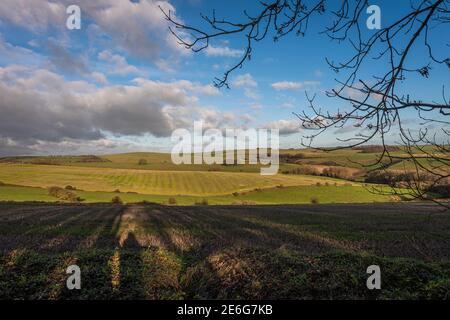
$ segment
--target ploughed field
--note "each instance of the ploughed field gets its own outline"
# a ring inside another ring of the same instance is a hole
[[[234,206],[183,206],[90,204],[26,204],[0,203],[0,298],[51,299],[200,299],[204,298],[223,299],[406,299],[445,299],[450,297],[450,214],[435,205],[415,203],[356,205]],[[81,268],[81,290],[66,290],[66,268],[74,263]],[[366,268],[371,265],[380,265],[382,290],[368,290]]]

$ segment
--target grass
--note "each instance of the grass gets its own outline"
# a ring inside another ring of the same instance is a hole
[[[437,170],[439,169],[443,171],[444,172],[448,171],[448,167],[439,162],[440,161],[425,159],[416,159],[418,168],[416,165],[413,161],[409,160],[404,160],[389,167],[389,169],[396,170],[400,170],[402,171],[407,170],[416,171],[421,166],[425,168],[433,168],[433,170]]]
[[[416,203],[378,203],[397,201],[390,197],[371,193],[358,183],[323,177],[292,175],[260,176],[258,166],[237,166],[173,165],[168,154],[146,153],[106,155],[100,158],[88,156],[62,157],[17,157],[0,160],[0,299],[289,299],[448,299],[450,295],[450,216],[435,206]],[[365,163],[373,160],[374,155],[352,150],[342,150],[330,153],[306,149],[281,151],[306,154],[299,163],[329,167],[331,162],[347,167],[358,168],[351,160]],[[67,265],[78,264],[82,271],[82,291],[68,291],[65,286]],[[70,205],[49,194],[47,188],[53,186],[63,188],[68,185],[75,187],[72,192],[84,202]],[[371,291],[366,288],[366,268],[373,264],[380,265],[382,272],[382,291]],[[283,163],[280,170],[298,167],[297,163]]]
[[[319,203],[360,203],[383,202],[387,202],[393,200],[389,197],[371,193],[368,190],[361,186],[309,186],[307,187],[293,187],[279,188],[268,190],[263,190],[260,192],[254,192],[241,195],[234,198],[243,201],[253,201],[259,204],[295,204],[310,203],[312,198],[316,198]]]
[[[8,157],[0,158],[0,163],[33,164],[50,164],[66,166],[106,168],[149,170],[176,171],[210,171],[233,172],[248,172],[259,173],[261,165],[207,165],[203,164],[199,165],[191,165],[187,164],[177,165],[173,164],[169,153],[138,152],[128,153],[97,156],[52,156],[48,157],[44,156]],[[342,149],[329,152],[308,148],[303,149],[290,149],[280,150],[280,155],[287,154],[297,154],[301,153],[304,157],[303,159],[298,159],[298,164],[280,163],[280,171],[288,170],[301,164],[320,165],[334,163],[339,166],[361,169],[361,165],[369,165],[374,163],[380,153],[366,153],[359,150],[347,149]],[[391,156],[398,156],[409,157],[400,146],[400,151],[391,151]],[[433,151],[432,147],[428,146],[423,148],[429,152]],[[393,164],[393,168],[403,167],[403,164]],[[146,161],[146,165],[138,165],[141,159]]]
[[[43,164],[50,164],[68,166],[106,168],[149,170],[178,171],[212,171],[235,172],[259,172],[261,165],[208,165],[204,164],[196,165],[191,165],[187,164],[177,165],[173,164],[169,153],[136,152],[132,153],[116,154],[99,156],[97,161],[93,155],[92,159],[87,156],[57,156],[47,157],[43,156],[27,157],[14,157],[0,158],[0,163]],[[332,161],[341,166],[353,168],[360,168],[362,164],[369,164],[373,162],[377,153],[363,153],[357,150],[346,149],[328,152],[311,149],[293,149],[291,150],[280,150],[280,154],[303,154],[306,158],[298,160],[300,164],[320,164]],[[280,167],[281,171],[297,165],[281,162]],[[141,159],[146,161],[147,165],[138,165]],[[403,152],[393,152],[392,155],[399,155]]]
[[[212,171],[235,172],[250,172],[259,173],[261,165],[208,165],[204,164],[196,165],[191,165],[187,164],[177,165],[173,164],[169,153],[136,152],[134,153],[128,153],[99,156],[97,161],[86,161],[85,156],[58,156],[52,157],[42,156],[10,157],[0,158],[0,163],[33,164],[49,164],[67,166],[105,168],[127,169],[148,170],[179,171]],[[139,164],[140,160],[145,160],[146,164],[142,165]],[[95,159],[86,159],[93,160]]]
[[[0,201],[35,201],[50,202],[54,202],[58,200],[54,197],[50,196],[47,189],[39,188],[28,187],[16,186],[0,185]]]
[[[56,205],[0,204],[0,288],[0,299],[290,299],[448,299],[450,295],[450,216],[431,205],[363,205],[224,207],[170,207],[154,205]],[[82,290],[68,291],[65,286],[67,265],[78,264],[82,271]],[[379,265],[382,271],[382,289],[373,291],[366,289],[367,267],[374,264]]]
[[[198,196],[180,196],[150,195],[129,193],[77,191],[73,191],[79,197],[83,199],[85,203],[98,203],[102,202],[106,203],[111,202],[113,197],[119,196],[122,201],[126,203],[136,203],[144,201],[163,204],[170,204],[170,199],[174,199],[178,205],[191,205],[202,202],[205,198],[210,205],[251,204],[305,204],[310,203],[313,198],[317,199],[319,203],[323,204],[330,203],[361,203],[384,202],[392,201],[391,197],[371,193],[363,187],[359,186],[333,186],[307,186],[275,188],[240,193],[235,195],[208,196],[210,197]],[[48,195],[48,190],[43,188],[12,186],[0,186],[0,201],[31,201],[56,202],[60,199]]]
[[[325,182],[342,184],[345,182],[334,179],[320,177],[293,175],[286,175],[262,176],[258,173],[222,172],[163,171],[103,168],[62,166],[48,166],[21,164],[0,164],[0,181],[7,184],[38,187],[48,187],[55,186],[64,187],[68,184],[85,191],[113,191],[117,189],[124,192],[135,192],[143,194],[168,195],[181,195],[202,196],[223,195],[241,191],[250,191],[256,188],[272,188],[279,185],[290,186],[302,186]]]

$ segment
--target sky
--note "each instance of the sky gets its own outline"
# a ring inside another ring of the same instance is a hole
[[[242,11],[257,12],[260,7],[258,1],[176,0],[163,1],[141,0],[65,0],[57,1],[35,0],[1,0],[0,6],[0,156],[38,154],[102,154],[137,151],[170,151],[171,145],[170,136],[175,129],[192,127],[194,121],[202,120],[206,128],[271,128],[280,130],[280,143],[282,148],[301,148],[301,139],[306,133],[294,113],[307,109],[305,93],[317,95],[317,103],[330,110],[346,109],[342,101],[327,98],[325,92],[336,87],[336,78],[340,78],[326,63],[326,56],[334,61],[343,60],[353,52],[350,43],[334,43],[321,33],[327,22],[322,16],[312,20],[305,38],[290,35],[274,44],[272,34],[254,46],[252,59],[230,75],[230,89],[213,87],[213,79],[220,76],[243,56],[244,40],[239,36],[217,39],[205,50],[195,53],[181,46],[168,30],[168,26],[158,6],[171,11],[177,20],[195,26],[204,26],[199,13],[211,14],[214,8],[218,16],[238,20],[243,18]],[[449,84],[448,70],[435,68],[432,80],[417,76],[401,86],[404,91],[419,93],[422,98],[438,100],[442,95],[442,85]],[[409,0],[387,1],[372,1],[382,9],[382,24],[408,10]],[[66,9],[71,3],[81,7],[81,30],[69,30],[66,26],[67,14]],[[336,136],[352,132],[341,128],[324,133],[316,142],[319,147],[336,145]],[[360,78],[367,79],[382,66],[382,62],[369,61],[361,71]],[[412,128],[422,125],[413,115],[405,114]],[[437,35],[436,40],[449,55],[444,36]],[[412,63],[420,60],[427,54],[419,50],[414,54]],[[391,143],[398,141],[393,134]]]

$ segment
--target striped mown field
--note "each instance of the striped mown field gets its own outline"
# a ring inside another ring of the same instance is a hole
[[[279,186],[308,186],[327,182],[334,184],[342,185],[349,182],[329,178],[297,175],[285,175],[263,176],[258,173],[224,172],[163,171],[84,167],[62,166],[11,164],[0,164],[0,181],[7,184],[37,187],[63,186],[70,185],[85,191],[113,191],[117,189],[123,192],[135,192],[143,194],[168,195],[193,195],[193,196],[230,194],[237,191],[250,191],[256,188],[273,188]]]

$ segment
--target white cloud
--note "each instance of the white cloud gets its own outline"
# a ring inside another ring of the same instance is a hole
[[[261,110],[263,107],[261,104],[258,104],[254,103],[256,104],[251,104],[250,107],[250,109],[257,111]]]
[[[250,87],[254,88],[258,86],[258,84],[254,79],[249,73],[245,73],[247,74],[239,75],[233,80],[232,85],[233,87],[238,88]]]
[[[36,65],[43,62],[45,58],[31,50],[20,46],[16,46],[9,43],[5,41],[2,35],[0,33],[0,55],[2,59],[2,63],[9,64],[14,64],[19,62],[23,64]]]
[[[208,56],[219,57],[238,57],[243,55],[245,51],[234,49],[232,49],[226,46],[222,47],[217,47],[210,45],[202,51]]]
[[[256,80],[248,73],[236,76],[231,84],[233,88],[240,88],[244,89],[244,95],[249,98],[253,100],[258,100],[260,97],[258,91],[254,89],[257,88],[258,84]]]
[[[66,7],[63,3],[59,3],[47,1],[12,0],[11,0],[2,0],[0,3],[0,17],[13,23],[13,24],[21,26],[33,32],[42,32],[51,26],[60,25],[65,27],[65,20],[67,16],[65,12]]]
[[[260,96],[257,91],[250,88],[245,88],[244,92],[245,96],[253,100],[257,100],[260,99]]]
[[[228,121],[226,116],[213,108],[203,108],[198,105],[199,95],[218,95],[217,89],[210,85],[205,86],[185,80],[172,82],[161,82],[138,78],[130,85],[106,85],[100,88],[85,81],[69,81],[57,74],[43,69],[33,69],[16,65],[0,68],[0,115],[0,137],[2,144],[10,150],[45,144],[57,144],[72,140],[97,141],[105,138],[107,134],[115,136],[140,136],[148,134],[158,137],[168,137],[174,129],[181,127],[190,127],[193,121],[202,119],[211,125],[217,126]],[[92,77],[102,78],[100,74],[92,74]]]
[[[286,120],[282,120],[274,121],[267,124],[265,127],[269,129],[279,129],[279,134],[282,135],[288,135],[301,132],[302,130],[299,120]]]
[[[173,5],[168,1],[156,1],[144,0],[138,1],[118,0],[80,0],[79,4],[82,9],[82,28],[90,28],[96,30],[94,42],[100,37],[112,39],[123,50],[133,55],[155,61],[163,55],[173,54],[178,55],[188,54],[188,50],[178,44],[176,39],[169,33],[168,24],[159,8],[159,5],[167,11],[171,11],[172,16],[177,19]],[[32,32],[37,33],[52,31],[63,33],[67,32],[66,23],[67,15],[65,11],[67,6],[73,4],[72,0],[49,1],[11,0],[1,0],[0,5],[0,19],[27,29]]]
[[[141,1],[137,2],[129,1],[105,0],[98,1],[87,1],[83,8],[100,29],[122,47],[122,49],[133,55],[154,61],[169,54],[187,54],[188,52],[184,47],[178,44],[176,38],[172,36],[168,30],[168,24],[158,6],[161,6],[166,12],[170,10],[173,17],[179,20],[176,16],[174,6],[168,1]]]
[[[220,91],[217,88],[210,84],[208,85],[204,85],[186,80],[180,80],[173,83],[179,87],[179,88],[193,92],[197,94],[203,95],[206,96],[216,96],[220,95]],[[142,81],[146,81],[148,80],[144,80]]]
[[[286,90],[293,91],[298,91],[304,89],[306,89],[320,85],[320,82],[316,81],[293,82],[289,81],[282,81],[280,82],[276,82],[271,84],[272,88],[278,91]]]
[[[240,116],[240,118],[242,121],[244,125],[248,125],[249,123],[253,121],[253,117],[251,115],[247,114],[244,114]]]
[[[108,81],[106,77],[103,73],[98,72],[94,72],[90,74],[92,75],[91,76],[94,80],[95,81],[100,84],[106,84]]]
[[[98,54],[98,58],[103,61],[111,63],[113,66],[110,73],[124,76],[130,74],[136,74],[140,73],[139,69],[134,66],[128,64],[128,63],[124,57],[117,54],[113,54],[108,50],[104,50]]]
[[[164,59],[160,59],[156,61],[155,64],[160,70],[168,73],[172,73],[175,72],[175,69],[173,64],[174,63]]]
[[[361,84],[359,83],[352,87],[347,86],[341,91],[341,95],[350,99],[352,99],[358,101],[362,101],[367,98],[368,94],[367,89]],[[374,93],[370,93],[370,98],[375,100],[376,101],[381,101],[383,97],[381,94]],[[342,89],[342,87],[337,86],[334,90],[338,91]]]
[[[45,46],[49,49],[48,62],[46,63],[50,63],[50,68],[55,69],[62,70],[74,74],[78,74],[82,75],[88,73],[89,68],[88,65],[88,59],[86,55],[75,55],[71,53],[64,43],[52,39],[46,42]]]

